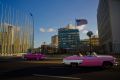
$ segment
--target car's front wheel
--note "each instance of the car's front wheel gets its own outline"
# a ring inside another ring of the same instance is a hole
[[[112,66],[113,66],[111,62],[103,62],[103,68],[106,69],[112,68]]]
[[[78,67],[78,63],[71,63],[71,67]]]
[[[39,57],[37,57],[36,60],[39,60]]]

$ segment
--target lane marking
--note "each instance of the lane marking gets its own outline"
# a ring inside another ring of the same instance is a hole
[[[43,75],[35,74],[31,74],[34,76],[41,77],[39,76],[43,77],[47,77],[56,78],[69,79],[80,80],[80,78],[75,77],[71,77],[59,76],[55,76]]]
[[[63,67],[48,67],[50,68],[54,68],[52,69],[57,68],[65,68]]]

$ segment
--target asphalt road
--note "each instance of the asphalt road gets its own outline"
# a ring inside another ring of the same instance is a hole
[[[111,69],[103,69],[99,67],[81,67],[73,68],[69,66],[65,66],[62,64],[61,63],[62,60],[59,60],[55,59],[57,60],[50,59],[52,60],[35,61],[23,61],[22,59],[18,58],[8,58],[10,59],[6,59],[9,61],[1,62],[0,63],[0,80],[119,80],[120,78],[120,67],[118,66]]]

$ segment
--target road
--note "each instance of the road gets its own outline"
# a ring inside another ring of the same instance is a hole
[[[73,68],[69,66],[66,66],[61,63],[63,61],[59,59],[52,60],[54,59],[50,59],[39,61],[25,61],[19,58],[15,58],[15,57],[13,58],[9,58],[5,60],[7,61],[0,62],[0,80],[119,80],[120,78],[120,67],[118,66],[111,69],[104,69],[97,67],[81,67]]]

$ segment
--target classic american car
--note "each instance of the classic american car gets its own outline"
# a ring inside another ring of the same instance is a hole
[[[45,56],[47,55],[45,55],[41,53],[28,53],[23,55],[23,59],[28,60],[40,60],[48,58]]]
[[[113,65],[117,65],[116,58],[112,56],[108,55],[95,55],[97,54],[91,55],[87,55],[83,56],[80,54],[81,55],[76,55],[70,56],[63,58],[63,64],[68,65],[75,66],[73,67],[78,66],[83,66],[87,67],[98,66],[105,68],[109,68],[113,66]]]

